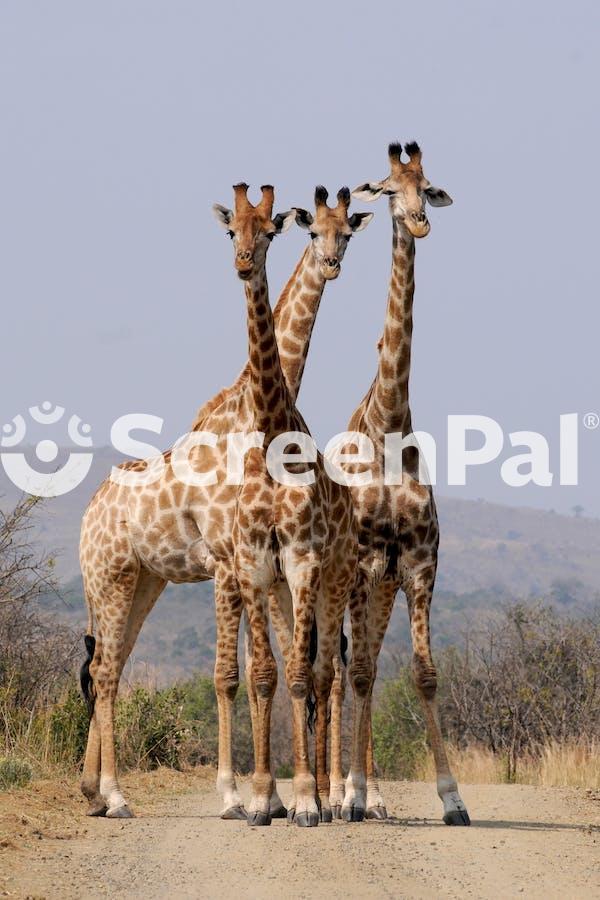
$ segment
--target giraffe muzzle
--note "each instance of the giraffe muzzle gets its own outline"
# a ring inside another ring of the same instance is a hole
[[[338,277],[340,270],[340,261],[335,257],[324,257],[321,264],[321,267],[323,275],[326,280],[333,280]]]
[[[248,280],[252,274],[254,266],[254,262],[250,251],[246,250],[247,251],[239,251],[236,255],[235,264],[238,275],[242,280]]]
[[[406,224],[408,229],[415,238],[421,238],[427,236],[430,230],[430,224],[425,213],[426,212],[414,212],[409,214],[406,219]]]

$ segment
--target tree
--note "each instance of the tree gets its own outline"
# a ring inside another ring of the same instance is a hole
[[[526,753],[535,754],[551,741],[561,743],[582,739],[590,742],[600,738],[600,627],[597,622],[560,617],[552,608],[540,604],[532,606],[517,603],[505,609],[501,618],[480,631],[471,631],[464,654],[456,650],[441,659],[441,710],[447,731],[454,742],[463,745],[470,742],[482,744],[505,757],[509,781],[515,778],[518,759]]]
[[[33,545],[30,535],[40,498],[28,496],[20,499],[14,508],[8,512],[0,511],[0,693],[5,701],[26,714],[43,705],[57,692],[71,674],[73,661],[81,652],[78,639],[71,630],[41,612],[36,602],[43,595],[57,591],[53,558]]]
[[[54,563],[53,557],[35,548],[30,541],[30,532],[33,527],[35,510],[41,502],[41,498],[25,494],[11,511],[5,512],[0,509],[0,604],[17,603],[25,603],[49,592],[56,592],[56,582],[53,575]]]

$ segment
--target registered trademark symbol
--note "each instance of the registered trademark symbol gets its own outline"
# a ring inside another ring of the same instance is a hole
[[[588,429],[592,430],[597,428],[600,424],[600,416],[595,413],[588,413],[584,415],[583,420],[584,426]]]

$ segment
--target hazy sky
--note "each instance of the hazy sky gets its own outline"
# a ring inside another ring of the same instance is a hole
[[[234,378],[247,355],[243,288],[234,275],[231,245],[209,213],[213,201],[231,205],[234,181],[276,185],[276,209],[311,205],[315,183],[323,182],[332,191],[386,175],[388,141],[417,139],[423,148],[425,174],[454,197],[453,207],[431,211],[432,235],[418,244],[414,347],[411,389],[414,427],[443,434],[447,413],[478,413],[496,417],[506,430],[540,429],[556,447],[559,413],[600,412],[598,277],[598,4],[593,2],[312,2],[116,2],[6,0],[0,6],[0,286],[2,299],[0,423],[48,398],[91,423],[96,444],[107,443],[110,424],[118,415],[140,411],[164,417],[163,447],[187,429],[198,405]],[[390,259],[391,225],[385,201],[367,206],[377,216],[350,245],[339,281],[326,287],[299,404],[320,442],[342,429],[375,374],[375,345],[383,324]],[[461,495],[568,510],[575,502],[600,515],[600,433],[581,429],[580,488],[507,488],[499,481],[499,463],[478,471]],[[295,227],[274,243],[268,258],[273,301],[307,242],[306,233]]]

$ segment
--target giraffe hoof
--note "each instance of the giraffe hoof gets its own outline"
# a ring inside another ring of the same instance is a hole
[[[271,825],[271,818],[270,814],[260,811],[256,811],[248,813],[247,818],[247,824],[250,826],[267,826]]]
[[[289,824],[293,824],[295,820],[296,812],[295,807],[289,807],[287,813],[287,823]]]
[[[360,822],[364,820],[365,816],[365,810],[361,807],[352,805],[347,807],[342,807],[342,819],[347,822]]]
[[[371,820],[386,820],[388,816],[386,808],[383,806],[375,806],[369,807],[366,811],[366,819]]]
[[[301,812],[296,815],[295,820],[296,825],[300,827],[316,827],[319,823],[319,813],[315,812]]]
[[[332,810],[329,807],[325,808],[321,807],[320,812],[320,821],[323,823],[331,823],[333,818]]]
[[[100,798],[91,801],[86,814],[87,816],[96,817],[105,817],[107,813],[108,808],[105,802]]]
[[[466,809],[461,810],[454,810],[444,813],[443,820],[446,825],[453,826],[470,826],[471,822],[470,818]]]
[[[221,815],[221,819],[226,820],[246,820],[248,817],[247,813],[243,806],[239,805],[231,807],[224,811]]]
[[[114,809],[109,809],[106,813],[106,818],[121,818],[125,819],[134,818],[134,815],[127,805],[123,805]]]
[[[288,810],[282,805],[270,811],[270,815],[272,819],[286,819],[288,815]]]
[[[332,818],[338,820],[342,819],[342,804],[332,804],[331,806]]]

